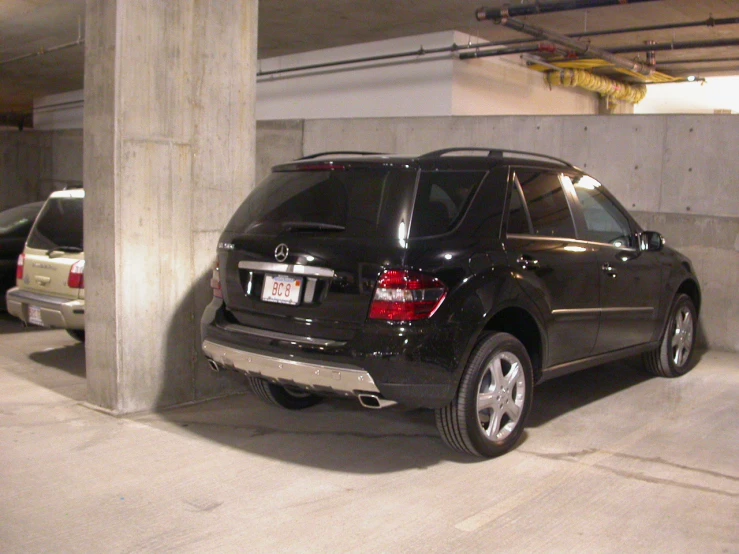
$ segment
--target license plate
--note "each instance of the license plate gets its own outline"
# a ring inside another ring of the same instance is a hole
[[[301,277],[295,277],[284,275],[265,275],[264,286],[262,293],[262,300],[270,302],[292,305],[298,305],[303,282]]]
[[[33,306],[29,306],[28,311],[29,323],[41,326],[43,326],[43,322],[41,318],[41,311],[39,307]]]

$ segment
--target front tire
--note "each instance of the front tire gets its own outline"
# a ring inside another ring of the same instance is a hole
[[[533,396],[533,372],[530,358],[522,343],[508,333],[495,333],[483,337],[478,343],[463,374],[457,395],[449,405],[436,411],[436,424],[442,438],[447,445],[456,450],[483,457],[494,457],[505,453],[512,449],[521,437],[531,407]]]
[[[695,307],[690,297],[684,294],[680,294],[675,297],[669,315],[667,325],[658,348],[643,355],[643,361],[645,368],[652,374],[663,377],[678,377],[688,372],[694,365],[694,351],[697,322],[697,315]]]
[[[298,410],[308,408],[321,402],[321,397],[295,389],[286,389],[285,387],[271,383],[261,378],[248,376],[247,379],[251,389],[261,400],[269,404],[278,406],[292,410]]]

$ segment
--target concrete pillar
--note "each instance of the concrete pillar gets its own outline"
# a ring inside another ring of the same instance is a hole
[[[227,392],[240,384],[228,377],[211,373],[199,351],[199,317],[210,296],[208,281],[218,236],[235,208],[253,186],[255,149],[255,99],[257,0],[224,1],[206,0],[88,0],[86,10],[84,157],[86,285],[86,356],[89,403],[115,413],[127,413],[202,399]]]

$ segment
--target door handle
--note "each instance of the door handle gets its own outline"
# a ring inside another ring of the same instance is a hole
[[[540,268],[538,260],[527,255],[521,255],[516,260],[517,264],[523,269],[528,270],[532,270]]]
[[[602,271],[607,275],[612,278],[616,278],[617,274],[617,272],[613,266],[612,266],[608,263],[604,263],[602,266]]]

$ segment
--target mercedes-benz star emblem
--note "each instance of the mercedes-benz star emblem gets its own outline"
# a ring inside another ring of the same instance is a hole
[[[287,245],[281,242],[276,248],[274,252],[275,258],[279,262],[284,262],[287,258],[289,253],[289,249]]]

